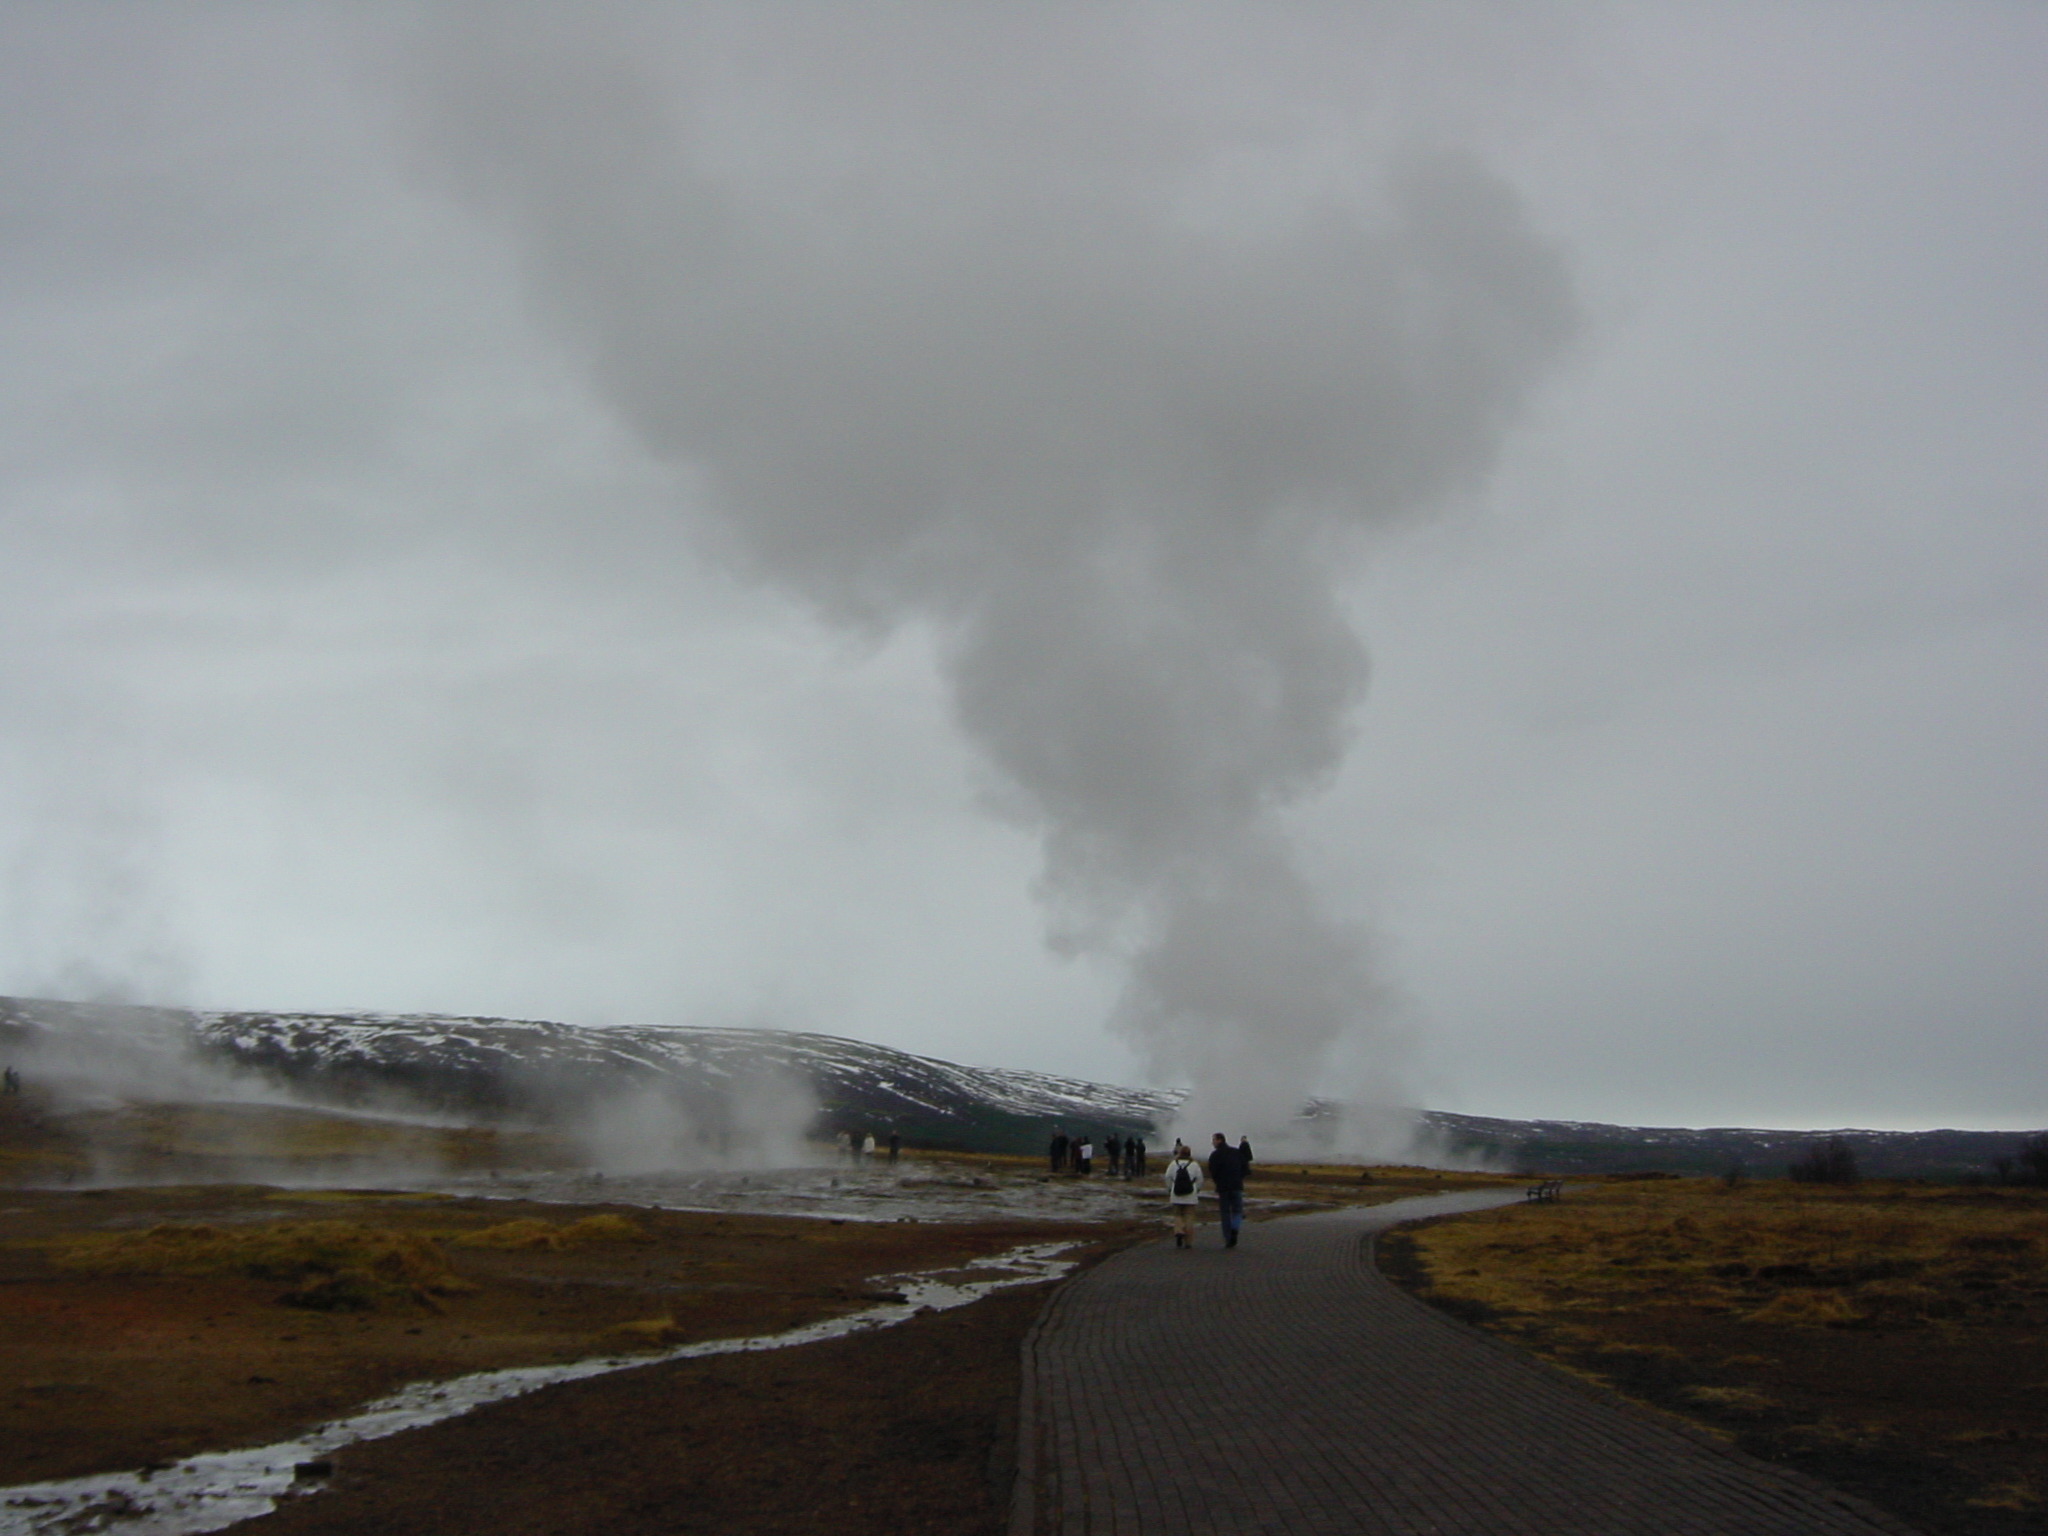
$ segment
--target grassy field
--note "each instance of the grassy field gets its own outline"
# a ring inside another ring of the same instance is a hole
[[[212,1103],[127,1103],[112,1107],[70,1108],[34,1090],[0,1101],[0,1186],[176,1178],[188,1182],[238,1182],[256,1165],[293,1170],[296,1176],[366,1183],[381,1169],[429,1167],[454,1173],[480,1169],[572,1166],[580,1160],[577,1147],[558,1133],[505,1127],[438,1125],[357,1116],[322,1109],[284,1105]]]
[[[1519,1206],[1394,1233],[1381,1243],[1381,1266],[1427,1300],[1609,1387],[1732,1438],[1753,1454],[1795,1465],[1871,1498],[1932,1533],[2039,1533],[2048,1517],[2048,1192],[1873,1183],[1850,1187],[1672,1179],[1575,1185],[1562,1203]]]
[[[574,1360],[681,1341],[775,1332],[871,1306],[875,1277],[944,1268],[1028,1242],[1072,1240],[1084,1251],[1150,1234],[1143,1223],[865,1222],[588,1206],[540,1205],[515,1200],[230,1186],[156,1188],[7,1191],[0,1210],[0,1485],[147,1465],[233,1445],[260,1443],[349,1411],[405,1383],[506,1366]]]

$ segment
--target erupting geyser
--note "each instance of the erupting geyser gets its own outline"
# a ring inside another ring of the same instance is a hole
[[[1193,1083],[1196,1107],[1227,1104],[1232,1126],[1283,1120],[1319,1082],[1335,1042],[1376,1028],[1366,942],[1303,878],[1276,817],[1340,766],[1368,671],[1340,592],[1360,533],[1474,487],[1577,326],[1568,273],[1502,180],[1461,152],[1389,154],[1374,187],[1323,171],[1318,125],[1272,105],[1192,119],[1147,81],[1168,66],[1232,72],[1230,26],[1182,37],[1171,65],[1130,12],[1041,16],[915,9],[786,12],[767,51],[724,29],[719,13],[438,14],[416,44],[406,112],[422,163],[516,241],[536,295],[621,421],[693,487],[685,506],[718,556],[844,624],[872,632],[916,621],[936,633],[957,719],[998,775],[1001,811],[1037,832],[1051,942],[1120,963],[1127,981],[1111,1024],[1138,1044],[1160,1083]],[[1021,62],[985,77],[961,66],[994,50]]]

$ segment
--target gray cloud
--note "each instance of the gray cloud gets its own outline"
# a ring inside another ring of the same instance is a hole
[[[960,1058],[1134,1080],[1200,1074],[1277,1099],[1329,1043],[1327,1084],[1345,1091],[1411,1059],[1416,1093],[1447,1108],[1640,1119],[2039,1123],[2042,875],[2043,396],[2048,160],[2039,8],[1833,5],[1792,7],[709,7],[608,10],[12,6],[0,23],[0,990],[75,985],[212,1006],[441,1008],[619,1021],[794,1022]],[[1302,1045],[1232,1061],[1242,1032],[1177,1022],[1257,1013]]]

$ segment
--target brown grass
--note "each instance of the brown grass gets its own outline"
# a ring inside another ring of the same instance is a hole
[[[1382,1264],[1426,1299],[1615,1389],[1729,1436],[1753,1453],[1806,1468],[1874,1499],[1929,1533],[2000,1533],[2038,1530],[2048,1451],[2048,1196],[2020,1190],[1964,1190],[1892,1183],[1839,1187],[1687,1179],[1576,1186],[1561,1204],[1522,1205],[1394,1232],[1382,1241]]]
[[[0,1243],[0,1485],[130,1467],[238,1444],[260,1444],[336,1416],[409,1382],[502,1367],[582,1359],[646,1345],[771,1333],[866,1307],[874,1276],[953,1267],[1018,1244],[1071,1236],[1090,1244],[1138,1227],[1038,1223],[878,1223],[549,1205],[516,1200],[280,1190],[249,1186],[154,1186],[147,1188],[7,1192],[7,1236]],[[550,1235],[532,1246],[459,1246],[454,1236],[505,1227]]]
[[[289,1304],[326,1309],[362,1310],[399,1295],[420,1299],[469,1293],[477,1287],[454,1272],[440,1244],[427,1233],[337,1221],[277,1221],[258,1226],[225,1228],[206,1224],[159,1224],[140,1231],[89,1234],[75,1238],[51,1256],[54,1267],[93,1275],[134,1277],[243,1275],[253,1279],[294,1282],[297,1288],[282,1297]]]
[[[352,1170],[360,1177],[391,1166],[467,1169],[578,1166],[582,1157],[573,1143],[558,1134],[491,1126],[439,1126],[283,1105],[189,1103],[127,1104],[113,1108],[66,1106],[45,1090],[0,1099],[0,1187],[46,1185],[83,1177],[160,1179],[168,1176],[215,1182],[292,1170],[292,1177],[329,1177]]]
[[[1418,1240],[1433,1273],[1433,1289],[1502,1314],[1561,1318],[1654,1305],[1696,1307],[1757,1321],[1816,1327],[1967,1325],[1988,1315],[1977,1303],[1985,1294],[2041,1285],[2048,1252],[2048,1207],[2037,1201],[1896,1185],[1843,1189],[1760,1182],[1732,1190],[1713,1181],[1611,1184],[1542,1211],[1510,1208],[1430,1228]]]
[[[534,1218],[514,1220],[460,1233],[452,1238],[453,1245],[462,1247],[569,1252],[597,1243],[647,1243],[654,1240],[633,1220],[613,1213],[601,1213],[561,1225]]]

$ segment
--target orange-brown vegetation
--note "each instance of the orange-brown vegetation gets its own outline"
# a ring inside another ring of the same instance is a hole
[[[1072,1236],[1085,1244],[1116,1240],[1127,1228],[1030,1222],[965,1224],[852,1222],[524,1204],[514,1201],[219,1187],[9,1192],[0,1197],[0,1485],[141,1466],[207,1450],[264,1442],[340,1415],[408,1382],[504,1366],[571,1360],[643,1345],[773,1332],[872,1305],[873,1277],[953,1266],[1024,1243]]]
[[[1793,1463],[1875,1499],[1932,1533],[2037,1530],[2048,1500],[2048,1196],[2036,1191],[1866,1184],[1856,1186],[1691,1180],[1576,1185],[1561,1204],[1519,1206],[1391,1234],[1381,1243],[1382,1265],[1429,1300],[1618,1390],[1732,1436],[1752,1453]]]
[[[21,1094],[0,1098],[0,1187],[113,1181],[221,1183],[263,1178],[367,1184],[393,1169],[462,1171],[478,1169],[575,1166],[581,1157],[575,1143],[555,1133],[504,1126],[433,1125],[284,1104],[136,1102],[108,1106],[67,1104],[33,1084]]]

